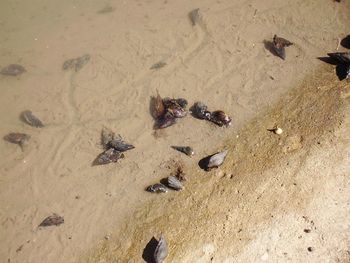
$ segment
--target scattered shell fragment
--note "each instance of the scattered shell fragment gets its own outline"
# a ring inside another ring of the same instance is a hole
[[[77,72],[85,65],[89,62],[90,58],[91,58],[89,54],[86,54],[80,57],[75,58],[66,60],[63,64],[63,70],[67,70],[72,69],[76,71],[74,72]]]
[[[161,234],[159,241],[154,253],[154,259],[155,263],[162,263],[164,260],[168,255],[168,247],[165,239],[163,235]]]
[[[156,184],[151,185],[146,188],[146,191],[154,193],[166,193],[168,190],[168,188],[164,185],[160,183],[156,183]]]
[[[220,110],[212,112],[210,117],[210,121],[220,126],[227,126],[231,125],[231,118],[224,112]]]
[[[186,155],[190,156],[194,155],[194,152],[192,148],[188,146],[170,146],[174,149],[181,152],[186,154]]]
[[[97,157],[93,163],[93,165],[101,165],[110,163],[115,162],[117,162],[119,159],[124,158],[124,154],[119,151],[115,150],[114,148],[110,148],[102,153]]]
[[[285,47],[287,47],[291,45],[293,45],[293,43],[283,38],[279,37],[276,36],[278,35],[274,35],[273,40],[273,46],[274,50],[279,57],[284,60],[286,56],[285,49]]]
[[[169,176],[167,179],[167,183],[168,187],[169,187],[177,191],[182,190],[184,188],[182,184],[179,180],[179,179],[174,176]]]
[[[30,110],[26,110],[22,112],[20,116],[23,121],[29,125],[37,128],[41,128],[45,126],[44,125],[41,120],[34,115]]]
[[[210,120],[211,114],[212,113],[208,111],[208,108],[204,103],[200,102],[196,102],[192,108],[193,113],[195,117],[202,119]]]
[[[215,154],[210,157],[207,166],[207,168],[210,169],[217,167],[218,167],[223,164],[224,161],[228,152],[228,150],[224,150],[226,151],[220,152]]]
[[[200,9],[198,8],[193,10],[189,13],[189,17],[191,21],[193,26],[194,26],[199,23],[199,22],[201,18],[201,16]]]
[[[159,62],[154,64],[149,68],[152,69],[159,69],[167,65],[168,64],[162,61]]]
[[[40,225],[38,226],[40,227],[53,226],[53,225],[57,226],[64,223],[64,218],[60,216],[59,215],[54,213],[54,214],[44,219]]]
[[[25,72],[26,72],[26,69],[22,66],[18,64],[11,64],[1,69],[0,74],[8,76],[15,76],[20,75]]]
[[[27,143],[30,138],[30,135],[22,133],[10,133],[5,136],[4,135],[4,140],[5,140],[11,143],[18,144],[22,149],[23,151],[23,146]]]

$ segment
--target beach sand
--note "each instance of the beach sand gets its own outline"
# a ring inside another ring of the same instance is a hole
[[[96,1],[64,1],[57,3],[37,0],[25,2],[2,1],[0,11],[1,16],[0,67],[14,62],[23,65],[28,71],[18,77],[0,76],[0,97],[1,137],[10,132],[24,132],[32,136],[23,152],[18,146],[2,140],[0,144],[0,262],[145,262],[148,251],[143,251],[149,241],[163,232],[169,244],[168,262],[349,262],[349,211],[350,111],[349,107],[350,91],[349,80],[339,81],[332,66],[316,59],[339,49],[338,41],[349,34],[350,3],[326,0],[294,1],[271,0],[265,1],[111,1],[100,3]],[[157,91],[164,97],[184,97],[192,104],[197,101],[204,101],[211,110],[222,109],[233,118],[232,127],[225,128],[188,116],[173,126],[155,133],[149,109],[151,96],[155,96]],[[100,144],[100,132],[103,127],[109,127],[135,146],[120,162],[103,166],[91,166],[93,161],[103,150]],[[184,191],[156,195],[143,191],[146,187],[171,174],[179,163],[183,166],[187,178]],[[225,164],[218,169],[206,172],[197,167],[199,159],[223,149],[230,149]],[[264,40],[271,40],[275,33],[295,43],[286,49],[286,61],[274,56],[265,46]],[[89,62],[78,72],[62,70],[63,61],[85,55],[91,55]],[[20,121],[19,114],[24,110],[30,110],[44,122],[45,128],[33,128]],[[43,219],[53,213],[64,216],[65,223],[57,227],[37,228]],[[191,145],[196,154],[191,158],[172,150],[170,145]],[[194,27],[187,14],[195,8],[200,8],[201,18]],[[266,130],[278,124],[285,131],[279,136]],[[157,62],[167,63],[161,69],[149,69]]]

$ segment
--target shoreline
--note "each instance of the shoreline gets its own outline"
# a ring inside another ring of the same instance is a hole
[[[333,211],[323,211],[321,218],[315,217],[310,204],[322,201],[323,196],[329,196],[333,190],[317,192],[315,189],[310,192],[303,185],[303,180],[310,188],[323,189],[321,184],[306,178],[313,174],[304,170],[305,163],[310,159],[320,162],[324,151],[334,152],[333,144],[343,140],[347,143],[339,147],[344,150],[350,143],[350,137],[345,134],[350,122],[349,83],[337,81],[332,66],[323,66],[319,73],[306,78],[300,87],[294,88],[273,107],[250,122],[239,132],[237,138],[229,140],[220,148],[229,148],[230,152],[223,166],[214,171],[206,172],[193,168],[187,172],[189,179],[183,191],[157,195],[156,198],[140,207],[136,211],[110,239],[101,243],[92,255],[78,262],[143,262],[142,253],[150,240],[162,233],[168,238],[170,252],[167,261],[172,262],[232,262],[239,258],[243,261],[258,259],[254,251],[249,249],[263,230],[271,228],[274,232],[274,223],[279,225],[278,231],[296,235],[294,227],[302,234],[304,228],[317,232],[311,243],[315,244],[320,236],[327,236],[325,232],[340,231],[329,225],[317,225],[324,214],[333,214],[338,208]],[[321,252],[316,252],[311,260],[326,258],[332,262],[340,258],[345,263],[348,257],[346,253],[349,231],[339,235],[338,244],[344,244],[340,247],[330,243],[324,243]],[[343,170],[342,179],[318,178],[322,183],[328,180],[338,182],[344,180],[343,191],[344,195],[350,182]],[[267,131],[275,121],[285,130],[280,136]],[[281,238],[281,242],[297,248],[304,242],[298,240],[294,241]],[[346,199],[350,197],[348,192],[338,204],[349,209]],[[305,255],[288,254],[290,260],[301,260]],[[331,170],[339,172],[336,166],[325,168],[326,175]],[[334,246],[341,252],[326,253]],[[349,154],[345,159],[338,161],[345,167]],[[339,218],[338,224],[346,223],[346,218]],[[266,251],[259,255],[263,258],[270,253]],[[286,217],[290,217],[289,223],[282,222]],[[268,246],[268,244],[256,244],[255,246]],[[271,255],[276,261],[279,256]],[[323,231],[316,231],[318,226]],[[289,233],[289,227],[294,230]]]

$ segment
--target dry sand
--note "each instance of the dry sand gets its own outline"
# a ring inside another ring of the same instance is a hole
[[[1,95],[0,99],[1,137],[10,132],[26,132],[32,136],[29,145],[23,151],[17,146],[1,140],[0,151],[0,262],[143,262],[142,253],[148,242],[163,231],[169,243],[170,253],[166,262],[349,262],[350,233],[349,228],[349,145],[349,81],[339,82],[332,67],[314,58],[336,50],[339,39],[349,34],[349,2],[336,3],[330,0],[290,1],[275,0],[261,1],[135,1],[63,1],[55,4],[38,0],[24,2],[3,1],[0,5],[1,67],[11,63],[21,63],[28,71],[19,77],[0,76]],[[149,113],[149,100],[158,90],[162,96],[187,98],[190,104],[198,100],[206,102],[211,109],[222,109],[233,117],[233,127],[226,129],[189,117],[154,136],[153,121]],[[102,150],[98,140],[103,125],[113,129],[136,146],[120,163],[92,168],[91,163]],[[169,175],[177,161],[183,163],[188,178],[185,191],[154,196],[144,191],[145,187]],[[198,159],[226,147],[231,150],[223,168],[207,173],[197,167]],[[276,33],[296,43],[287,49],[287,58],[284,62],[265,49],[263,41]],[[90,53],[92,59],[78,72],[62,71],[64,60]],[[41,129],[32,128],[18,120],[20,111],[31,109],[47,126]],[[38,224],[47,216],[54,212],[64,216],[65,224],[38,230]],[[191,159],[171,149],[169,145],[192,145],[197,155]],[[188,18],[188,12],[199,7],[203,16],[198,25],[192,26]],[[265,130],[277,124],[285,130],[280,137]],[[150,70],[151,65],[163,60],[168,65],[158,70]]]

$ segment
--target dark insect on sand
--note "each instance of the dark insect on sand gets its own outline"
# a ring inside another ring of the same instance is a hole
[[[59,215],[54,213],[53,215],[49,216],[42,221],[39,226],[40,227],[44,227],[51,226],[55,225],[56,226],[60,225],[64,223],[64,218],[60,216]]]
[[[8,76],[17,76],[22,74],[27,71],[26,70],[24,67],[18,64],[11,64],[3,68],[0,72],[0,74]]]
[[[26,110],[22,112],[20,116],[21,120],[28,124],[29,125],[35,127],[40,128],[44,127],[44,125],[41,120],[34,115],[33,114],[30,110]]]
[[[30,137],[30,135],[22,133],[10,133],[5,136],[4,135],[4,140],[9,141],[7,142],[13,143],[19,145],[22,149],[23,151],[23,146],[29,141]]]

